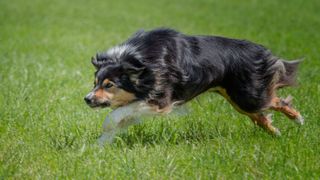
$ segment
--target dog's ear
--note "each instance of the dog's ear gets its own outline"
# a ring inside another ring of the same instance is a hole
[[[98,52],[94,58],[94,55],[91,59],[91,61],[95,68],[98,69],[102,67],[103,65],[107,63],[108,59],[107,55],[102,53],[103,54],[98,54]]]
[[[132,35],[132,36],[130,37],[135,38],[143,36],[143,34],[146,32],[142,29],[139,30]]]
[[[125,60],[121,62],[122,69],[124,70],[124,73],[128,75],[131,81],[135,82],[138,78],[141,73],[146,69],[145,65],[139,60],[133,57],[129,57],[131,58],[126,58]]]
[[[91,63],[93,64],[96,69],[99,69],[101,66],[95,57],[93,56],[91,59]]]

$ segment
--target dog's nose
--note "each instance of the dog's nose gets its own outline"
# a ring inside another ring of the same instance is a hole
[[[90,104],[91,103],[91,99],[89,97],[85,96],[84,99],[87,104]]]
[[[87,104],[91,104],[92,102],[92,93],[90,93],[84,97],[84,99]]]

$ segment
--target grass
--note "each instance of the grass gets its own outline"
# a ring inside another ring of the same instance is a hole
[[[226,1],[193,0],[179,1],[166,0],[162,1],[139,0],[135,1],[67,1],[61,0],[7,1],[1,0],[0,6],[0,179],[57,179],[95,179],[99,178],[136,179],[301,179],[316,179],[320,177],[320,148],[319,144],[320,128],[319,114],[320,96],[320,52],[320,24],[319,1],[315,0],[304,1],[300,0],[282,1],[270,0],[266,1],[250,0],[241,2],[236,0]],[[245,39],[263,44],[271,49],[275,54],[288,59],[306,57],[301,67],[298,80],[301,85],[297,88],[289,88],[281,91],[282,95],[292,94],[295,98],[294,103],[304,116],[306,121],[305,126],[299,127],[277,112],[273,117],[275,126],[279,127],[282,133],[280,138],[274,138],[255,126],[245,117],[236,112],[224,99],[214,94],[207,94],[199,98],[200,102],[194,101],[188,104],[192,112],[184,116],[159,117],[146,119],[144,123],[129,128],[127,133],[120,134],[114,144],[101,148],[95,145],[96,139],[101,132],[101,125],[105,116],[110,110],[92,110],[84,104],[83,98],[92,86],[94,69],[89,62],[91,56],[121,42],[138,29],[143,28],[148,30],[160,26],[172,27],[190,34],[213,34]]]

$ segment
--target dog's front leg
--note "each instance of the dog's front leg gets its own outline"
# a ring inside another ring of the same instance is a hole
[[[111,144],[114,138],[114,137],[118,131],[122,126],[121,125],[122,123],[130,121],[133,117],[134,109],[131,108],[131,106],[123,106],[125,107],[120,107],[114,110],[106,116],[106,117],[103,124],[103,132],[101,136],[98,141],[100,145],[102,145],[106,142]]]
[[[120,129],[128,127],[129,125],[137,123],[138,121],[137,117],[144,114],[153,114],[152,112],[152,108],[144,103],[145,102],[135,102],[126,106],[120,107],[114,110],[106,116],[105,120],[103,124],[103,132],[101,136],[98,140],[99,145],[104,145],[106,142],[111,144],[116,134]]]

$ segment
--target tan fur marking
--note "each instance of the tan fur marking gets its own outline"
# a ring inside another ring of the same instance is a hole
[[[95,97],[98,99],[109,99],[111,95],[111,94],[106,92],[103,88],[98,89],[95,93]]]
[[[111,81],[109,79],[105,79],[102,84],[102,85],[106,85],[110,83]]]
[[[299,117],[300,115],[300,113],[298,111],[291,107],[291,99],[286,98],[289,100],[278,98],[279,97],[274,97],[271,102],[271,108],[274,110],[284,113],[287,117],[291,119],[295,119]]]
[[[126,105],[130,103],[131,102],[136,99],[136,96],[133,94],[121,89],[117,88],[111,88],[109,89],[113,91],[109,93],[113,95],[113,97],[111,99],[111,106],[116,107]]]
[[[253,122],[254,123],[270,132],[271,133],[276,135],[280,135],[280,131],[275,127],[272,125],[272,121],[270,117],[266,116],[261,113],[253,113],[248,115],[251,119]]]
[[[155,105],[151,106],[153,107],[153,111],[154,111],[161,114],[167,114],[171,112],[172,111],[172,107],[174,106],[170,105],[169,105],[165,107],[160,109],[159,106]]]
[[[110,101],[111,105],[111,107],[117,107],[129,104],[131,102],[136,99],[136,96],[133,94],[121,89],[114,86],[113,87],[106,89],[102,88],[98,89],[95,93],[95,98],[99,101]]]

